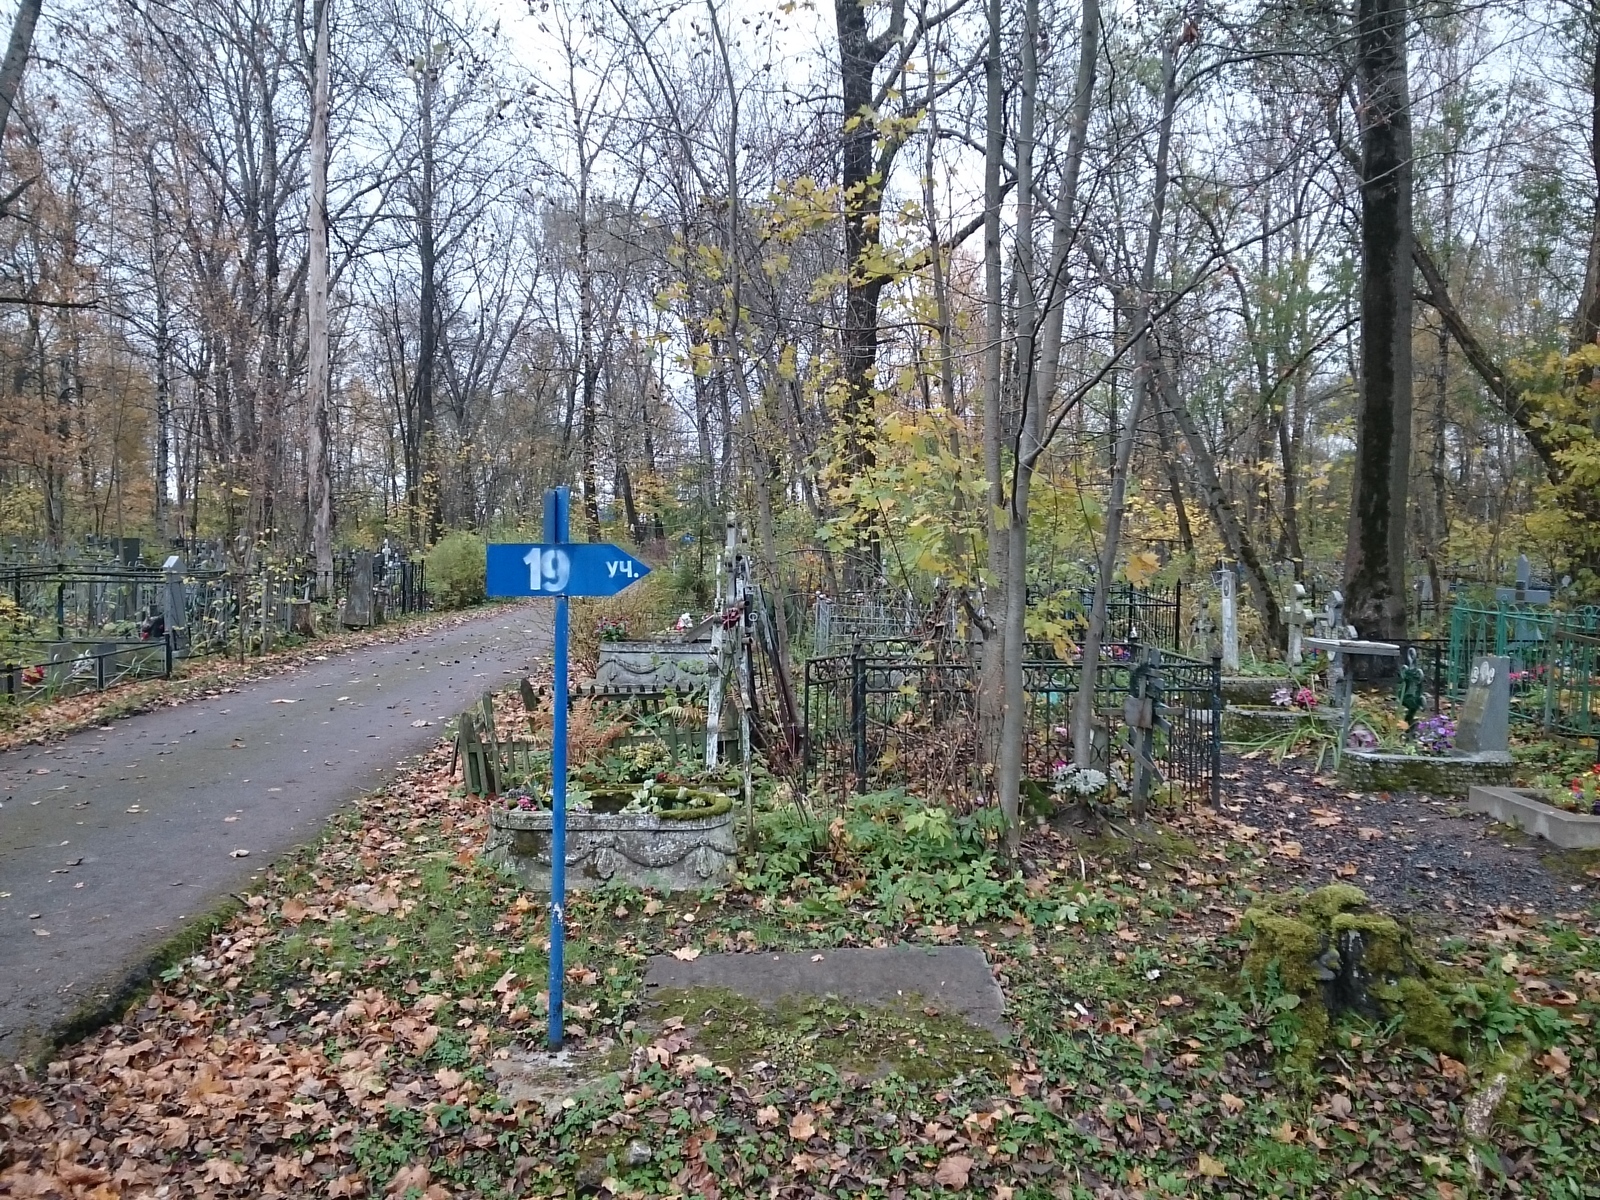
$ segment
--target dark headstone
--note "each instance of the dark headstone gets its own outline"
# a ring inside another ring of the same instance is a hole
[[[343,624],[348,627],[365,627],[374,624],[374,593],[373,556],[371,552],[359,551],[353,554],[349,588],[344,605]]]
[[[1458,719],[1456,748],[1466,753],[1507,752],[1509,739],[1510,659],[1503,656],[1486,656],[1475,659],[1469,680],[1467,694]]]

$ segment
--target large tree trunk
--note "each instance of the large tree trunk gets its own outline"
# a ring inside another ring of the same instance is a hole
[[[854,476],[870,469],[875,461],[875,415],[873,401],[878,349],[878,314],[880,298],[887,276],[872,260],[880,243],[879,226],[883,188],[902,135],[880,135],[873,110],[875,71],[904,29],[904,0],[894,0],[888,27],[875,38],[868,33],[865,0],[835,0],[844,124],[840,135],[846,281],[845,307],[841,341],[842,400],[840,413],[847,470]],[[876,531],[859,531],[860,542],[847,554],[845,587],[852,590],[869,586],[877,579],[880,551]]]
[[[441,531],[440,485],[437,455],[435,400],[439,334],[438,251],[435,224],[435,196],[436,150],[433,131],[434,69],[431,61],[421,73],[419,127],[421,182],[415,205],[418,223],[419,285],[419,336],[416,368],[413,382],[415,422],[413,433],[415,473],[409,481],[413,539],[427,543],[436,541]]]
[[[313,83],[310,148],[310,196],[308,222],[307,320],[308,326],[308,499],[317,598],[326,598],[331,592],[333,571],[330,397],[329,286],[327,187],[329,102],[329,29],[331,0],[317,0],[314,10]]]
[[[983,446],[986,487],[987,584],[982,603],[971,608],[980,639],[976,695],[979,741],[985,763],[994,766],[999,760],[1005,700],[1004,657],[1001,633],[1005,603],[1007,540],[998,516],[1005,511],[1001,455],[1007,436],[1002,417],[1003,338],[1004,334],[1001,203],[1001,171],[1005,142],[1001,36],[1003,19],[1003,0],[987,0],[988,39],[985,66],[986,119],[984,241],[984,275]]]
[[[1412,416],[1412,155],[1406,51],[1407,0],[1360,0],[1358,11],[1358,68],[1363,106],[1362,181],[1361,387],[1346,563],[1346,615],[1363,636],[1405,637],[1407,618],[1405,569]]]
[[[1570,331],[1570,350],[1574,352],[1591,343],[1600,335],[1600,9],[1591,3],[1585,14],[1590,51],[1590,177],[1587,181],[1591,195],[1589,242],[1584,283]]]

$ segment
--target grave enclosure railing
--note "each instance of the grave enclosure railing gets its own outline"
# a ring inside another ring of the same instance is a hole
[[[924,656],[916,643],[902,642],[861,643],[849,653],[812,658],[805,666],[803,698],[805,732],[803,781],[837,793],[900,785],[933,796],[977,796],[989,790],[981,776],[972,664],[965,659]],[[1189,796],[1215,801],[1219,777],[1221,684],[1220,661],[1204,662],[1162,650],[1160,666],[1164,728],[1155,734],[1155,758],[1167,783]],[[1053,658],[1043,647],[1035,647],[1024,665],[1024,774],[1029,779],[1048,782],[1054,763],[1072,760],[1069,723],[1082,672],[1080,662]],[[1123,643],[1107,646],[1096,676],[1095,701],[1103,761],[1123,758],[1126,744],[1123,703],[1139,646]]]
[[[1583,737],[1600,736],[1600,605],[1561,611],[1544,606],[1500,602],[1495,604],[1458,603],[1451,611],[1449,657],[1445,689],[1454,696],[1463,695],[1473,662],[1483,655],[1505,656],[1511,663],[1512,720],[1525,726],[1534,725],[1547,733]]]
[[[917,639],[929,617],[954,628],[955,603],[948,597],[944,614],[921,611],[909,599],[840,601],[821,596],[811,605],[811,653],[822,656],[845,653],[857,642],[868,643]],[[1112,643],[1140,641],[1146,644],[1176,647],[1182,627],[1183,591],[1181,581],[1170,590],[1136,587],[1125,583],[1113,586],[1108,593],[1105,640]],[[1052,587],[1035,585],[1027,588],[1029,606],[1059,604],[1081,620],[1091,607],[1093,588],[1082,586]]]
[[[0,696],[24,703],[93,688],[102,689],[136,677],[170,676],[174,659],[269,648],[273,640],[306,631],[317,583],[313,571],[297,564],[270,564],[249,573],[202,567],[171,572],[148,566],[81,562],[50,564],[30,562],[0,565],[0,594],[11,601],[12,611],[5,614],[6,636],[0,636]],[[421,562],[376,554],[372,573],[375,604],[387,616],[427,610],[428,600]],[[348,596],[357,573],[356,552],[337,555],[327,601],[337,607]]]

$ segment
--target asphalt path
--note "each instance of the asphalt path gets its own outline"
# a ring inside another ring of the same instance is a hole
[[[504,685],[549,652],[549,617],[542,605],[499,607],[455,627],[332,656],[289,673],[74,735],[57,743],[0,753],[0,1063],[22,1054],[29,1040],[96,998],[155,947],[228,894],[244,890],[277,856],[312,839],[339,806],[381,785],[404,759],[433,743],[444,723],[485,691]]]

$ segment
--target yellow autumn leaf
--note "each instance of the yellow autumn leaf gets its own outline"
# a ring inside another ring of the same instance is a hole
[[[1131,556],[1125,569],[1125,575],[1129,583],[1136,587],[1145,587],[1160,568],[1159,559],[1153,551],[1143,550]]]
[[[1199,1153],[1198,1167],[1199,1173],[1203,1176],[1214,1178],[1224,1178],[1227,1174],[1227,1170],[1223,1163],[1204,1152]]]

